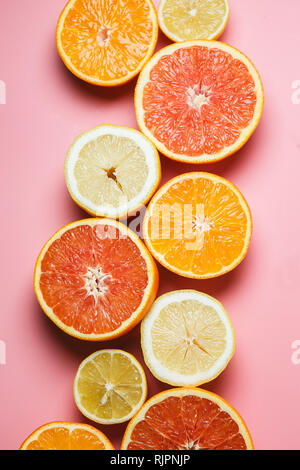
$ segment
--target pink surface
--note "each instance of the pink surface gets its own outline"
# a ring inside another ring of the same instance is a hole
[[[77,410],[73,402],[72,385],[75,372],[81,360],[94,351],[103,347],[118,347],[133,352],[140,360],[139,329],[116,341],[103,344],[89,344],[69,337],[59,330],[42,314],[35,297],[32,285],[34,263],[42,245],[60,226],[87,216],[70,199],[64,183],[63,164],[67,148],[79,133],[102,123],[110,123],[136,127],[133,99],[135,81],[122,87],[109,90],[90,86],[72,76],[60,61],[54,44],[56,21],[65,1],[12,0],[1,4],[0,48],[1,58],[0,80],[5,82],[7,91],[6,104],[0,105],[2,198],[1,251],[1,286],[0,340],[6,344],[6,365],[0,365],[0,448],[15,449],[36,427],[53,420],[86,421]],[[225,305],[235,325],[237,336],[237,352],[226,371],[216,380],[205,387],[219,394],[235,406],[247,422],[257,449],[299,449],[300,417],[299,401],[300,367],[292,358],[292,343],[300,337],[299,297],[299,233],[300,229],[299,206],[300,139],[299,130],[300,105],[296,105],[300,93],[292,99],[292,83],[300,78],[298,64],[300,40],[299,28],[300,0],[290,0],[284,3],[272,0],[231,0],[231,16],[222,40],[242,50],[252,59],[261,74],[265,89],[265,111],[259,127],[246,146],[235,155],[220,163],[202,166],[180,164],[162,157],[163,181],[181,173],[197,169],[210,171],[226,177],[238,186],[249,202],[254,217],[254,233],[248,257],[234,272],[216,280],[198,281],[183,279],[160,268],[160,293],[180,288],[192,288],[212,294]],[[100,427],[118,447],[126,425]],[[150,395],[167,388],[148,374]],[[159,47],[170,42],[160,34]]]

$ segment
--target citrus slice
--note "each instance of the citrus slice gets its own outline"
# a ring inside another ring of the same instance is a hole
[[[223,32],[227,24],[229,16],[229,9],[228,0],[161,0],[158,11],[158,19],[160,27],[167,37],[176,42],[200,39],[217,39]]]
[[[62,12],[58,21],[56,36],[56,42],[59,54],[69,70],[79,78],[95,85],[108,86],[115,86],[126,82],[138,74],[141,69],[151,56],[156,45],[158,33],[158,24],[156,12],[151,0],[70,0]]]
[[[92,426],[85,424],[62,422],[51,422],[53,423],[46,424],[34,431],[25,441],[19,450],[114,450],[113,446],[106,436],[101,432]]]
[[[150,311],[144,319],[141,328],[141,343],[145,361],[154,376],[160,380],[174,386],[196,386],[215,379],[226,367],[235,352],[235,333],[231,322],[222,304],[215,299],[205,294],[192,290],[178,290],[161,296],[154,303]]]
[[[34,277],[34,286],[39,303],[46,314],[57,326],[67,333],[78,338],[93,341],[100,341],[119,337],[134,327],[146,314],[155,298],[158,286],[158,277],[156,265],[148,251],[136,234],[119,222],[107,219],[87,219],[72,223],[56,232],[43,248],[37,260]]]
[[[141,72],[136,88],[135,97],[135,104],[138,124],[143,133],[148,136],[160,151],[169,158],[185,162],[202,163],[220,160],[235,152],[245,144],[257,126],[261,116],[263,107],[263,87],[258,73],[248,58],[236,49],[224,43],[213,41],[198,40],[170,45],[160,50],[148,63]]]
[[[249,247],[252,230],[252,222],[250,210],[243,196],[235,186],[224,178],[209,173],[196,172],[180,175],[169,181],[155,194],[147,208],[143,224],[144,239],[150,251],[159,262],[168,269],[180,275],[190,278],[202,279],[215,277],[226,273],[235,268],[245,257]]]
[[[244,422],[238,413],[224,400],[215,394],[201,389],[178,388],[162,392],[149,399],[128,425],[123,438],[121,449],[126,450],[252,450],[254,445]]]
[[[98,423],[107,424],[121,423],[130,420],[144,403],[147,395],[147,384],[145,374],[141,365],[132,355],[124,351],[111,349],[105,349],[97,352],[91,355],[83,361],[80,365],[74,381],[74,396],[76,404],[81,412],[88,418]]]
[[[159,184],[161,176],[160,160],[157,151],[151,142],[138,131],[120,126],[108,125],[102,125],[80,135],[74,142],[68,152],[65,163],[65,177],[67,186],[74,201],[91,215],[118,218],[134,212],[147,203]]]

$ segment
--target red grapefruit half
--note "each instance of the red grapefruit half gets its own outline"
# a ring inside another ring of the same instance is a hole
[[[227,402],[220,397],[210,392],[197,388],[176,388],[159,393],[146,402],[142,408],[130,422],[124,434],[121,449],[126,450],[253,450],[253,445],[250,435],[242,418]]]
[[[220,160],[230,155],[243,146],[257,127],[262,113],[264,99],[262,83],[258,73],[250,60],[242,53],[233,47],[221,42],[205,40],[197,40],[167,46],[154,55],[141,72],[136,88],[135,103],[137,119],[140,129],[156,146],[163,154],[172,159],[184,162],[205,163]]]
[[[119,337],[134,327],[146,314],[155,298],[158,286],[158,273],[155,263],[147,249],[135,233],[119,222],[108,219],[91,219],[71,223],[54,234],[43,248],[37,260],[34,277],[34,286],[39,303],[46,314],[57,326],[70,335],[82,339],[93,341],[102,341]]]

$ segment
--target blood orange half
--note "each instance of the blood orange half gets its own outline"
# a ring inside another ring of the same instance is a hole
[[[150,399],[130,422],[123,438],[121,449],[128,450],[253,450],[253,445],[250,435],[242,418],[225,400],[210,392],[200,389],[179,388],[162,392]]]
[[[106,219],[87,219],[72,223],[58,231],[44,246],[37,260],[34,277],[34,286],[39,303],[46,314],[55,324],[67,333],[78,338],[93,341],[100,341],[119,337],[134,327],[146,314],[155,298],[158,286],[158,275],[156,266],[150,254],[136,234],[117,221]]]
[[[169,45],[154,55],[141,72],[136,88],[135,101],[137,120],[140,128],[152,141],[163,154],[173,159],[185,162],[202,163],[220,160],[235,152],[245,144],[257,126],[263,110],[263,88],[259,74],[249,59],[237,49],[221,42],[202,40]]]

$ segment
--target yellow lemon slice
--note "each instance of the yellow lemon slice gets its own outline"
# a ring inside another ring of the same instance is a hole
[[[147,316],[143,320],[141,328],[141,341],[145,361],[154,376],[166,383],[176,386],[196,386],[212,380],[218,376],[226,367],[235,352],[235,333],[231,322],[223,306],[215,299],[205,294],[191,290],[180,290],[165,294],[156,300]]]
[[[159,25],[163,32],[173,41],[178,42],[200,39],[217,39],[223,32],[227,24],[229,16],[229,9],[228,0],[161,0],[158,12]]]
[[[150,140],[134,129],[111,125],[101,125],[82,134],[74,141],[69,150],[65,162],[65,177],[67,186],[71,196],[76,203],[91,215],[115,218],[119,218],[135,212],[149,201],[159,184],[161,177],[161,168],[158,152]]]
[[[74,396],[76,404],[80,411],[88,418],[98,423],[107,424],[121,423],[131,419],[144,403],[147,393],[147,384],[145,374],[142,367],[136,359],[130,354],[124,351],[111,349],[106,349],[94,353],[84,360],[80,365],[74,381]]]

